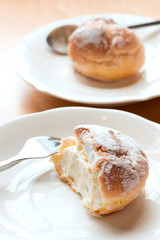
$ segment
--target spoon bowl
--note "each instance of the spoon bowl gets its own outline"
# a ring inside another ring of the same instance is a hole
[[[64,26],[61,26],[55,29],[49,34],[47,38],[47,42],[54,52],[59,53],[57,54],[67,55],[68,51],[68,41],[69,37],[72,33],[73,31],[77,29],[77,26],[73,25],[68,25]]]

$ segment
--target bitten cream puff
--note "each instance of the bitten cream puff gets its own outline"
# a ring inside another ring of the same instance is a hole
[[[123,208],[139,195],[140,192],[145,185],[149,170],[147,157],[138,144],[130,137],[116,130],[98,125],[82,125],[75,128],[75,136],[71,136],[66,138],[63,138],[57,154],[52,156],[51,160],[54,164],[57,172],[62,180],[67,182],[72,188],[75,191],[81,195],[83,204],[91,213],[98,214],[108,214]]]
[[[68,53],[72,60],[74,69],[80,73],[88,77],[103,81],[114,81],[126,78],[137,73],[143,65],[145,60],[145,54],[143,45],[133,31],[116,23],[115,21],[102,18],[98,18],[96,19],[92,19],[78,27],[71,35],[69,39]]]

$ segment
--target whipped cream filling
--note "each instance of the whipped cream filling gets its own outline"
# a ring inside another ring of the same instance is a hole
[[[87,161],[87,160],[82,150],[78,149],[77,145],[73,145],[75,146],[68,147],[63,149],[63,156],[61,160],[62,173],[62,177],[65,177],[70,182],[71,186],[76,192],[81,194],[82,198],[82,202],[87,208],[92,209],[96,210],[103,206],[103,202],[101,188],[99,183],[92,173],[91,174],[92,168],[91,164]]]

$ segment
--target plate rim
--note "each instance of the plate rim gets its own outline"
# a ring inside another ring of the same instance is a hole
[[[0,124],[0,132],[2,128],[17,121],[23,121],[23,119],[32,118],[40,116],[47,114],[49,114],[53,112],[59,111],[72,110],[85,110],[89,111],[110,112],[115,112],[125,114],[136,119],[141,120],[139,121],[144,121],[149,124],[156,127],[160,128],[160,124],[147,119],[147,118],[142,117],[137,114],[133,113],[123,110],[107,108],[100,108],[92,107],[74,106],[66,106],[68,107],[63,107],[53,108],[51,109],[38,112],[30,113],[19,116],[14,117],[8,120],[4,121],[1,123]]]

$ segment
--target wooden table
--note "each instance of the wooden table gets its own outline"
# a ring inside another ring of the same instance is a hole
[[[21,115],[45,110],[53,108],[68,106],[80,106],[79,102],[78,104],[59,99],[37,91],[37,90],[30,86],[19,78],[14,71],[13,67],[12,56],[16,46],[29,32],[40,26],[59,19],[73,17],[86,14],[107,13],[128,13],[146,16],[158,19],[160,18],[159,14],[160,4],[160,0],[111,0],[113,1],[105,0],[0,0],[0,122],[2,122]],[[160,97],[155,99],[129,105],[125,106],[115,107],[113,108],[132,112],[158,123],[160,123]]]

